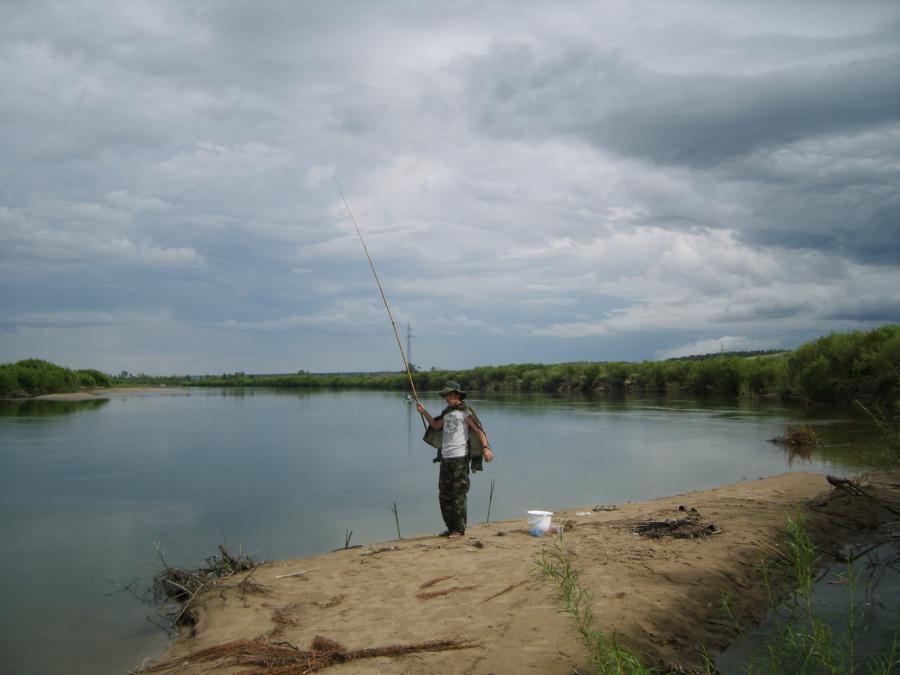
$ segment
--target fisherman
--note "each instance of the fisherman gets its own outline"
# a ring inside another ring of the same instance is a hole
[[[464,536],[467,519],[467,495],[470,485],[469,471],[481,471],[483,460],[489,462],[494,458],[483,428],[474,410],[464,402],[467,394],[457,382],[449,381],[439,393],[445,399],[447,406],[438,417],[432,417],[421,403],[417,403],[417,410],[425,419],[428,424],[424,440],[439,450],[435,461],[440,462],[439,483],[439,502],[443,519],[447,528],[441,535],[455,539]]]

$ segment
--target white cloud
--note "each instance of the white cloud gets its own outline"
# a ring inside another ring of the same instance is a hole
[[[710,354],[722,351],[750,351],[771,349],[776,346],[776,341],[772,339],[751,339],[745,336],[725,336],[701,340],[671,348],[657,351],[656,356],[661,359],[674,358],[685,356]]]

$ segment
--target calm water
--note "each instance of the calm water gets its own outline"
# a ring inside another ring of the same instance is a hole
[[[443,530],[436,499],[437,468],[431,462],[433,450],[421,442],[421,420],[395,393],[202,390],[178,393],[118,394],[98,403],[0,402],[0,588],[5,607],[0,619],[0,671],[20,673],[121,673],[162,650],[168,638],[145,620],[154,610],[116,587],[136,579],[141,591],[158,563],[153,542],[159,542],[170,564],[200,566],[222,541],[264,559],[302,556],[343,546],[346,529],[354,530],[352,543],[367,543],[396,537],[391,504],[396,500],[403,535]],[[855,453],[870,427],[849,412],[807,411],[770,405],[683,400],[591,400],[530,396],[501,396],[471,400],[485,423],[498,459],[472,481],[469,523],[485,520],[490,480],[496,478],[492,519],[520,517],[528,507],[549,509],[651,498],[794,470],[851,471],[860,467]],[[827,446],[805,456],[792,456],[765,440],[784,431],[786,422],[814,423]],[[434,413],[441,407],[436,396],[425,402]]]

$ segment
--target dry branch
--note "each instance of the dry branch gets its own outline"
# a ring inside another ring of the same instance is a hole
[[[284,675],[315,672],[334,665],[360,659],[388,656],[397,656],[418,652],[433,652],[478,647],[477,643],[461,639],[437,640],[419,643],[350,650],[332,640],[318,636],[313,639],[309,650],[302,650],[286,643],[275,643],[242,639],[236,640],[198,651],[185,658],[175,659],[149,667],[143,672],[158,672],[172,667],[227,660],[226,667],[251,666],[251,670],[243,671],[243,675]]]
[[[171,600],[180,604],[179,610],[169,617],[170,625],[175,626],[194,623],[196,618],[193,609],[193,604],[200,592],[206,589],[214,582],[257,567],[260,563],[247,556],[230,554],[223,545],[218,547],[221,554],[221,558],[214,555],[207,558],[207,567],[199,568],[195,570],[183,570],[169,565],[157,545],[157,552],[164,567],[153,579],[151,591],[157,600]],[[250,580],[252,572],[237,586],[244,595],[248,592],[260,592],[264,589]]]
[[[875,497],[865,490],[857,481],[850,479],[842,479],[832,475],[826,475],[827,482],[837,489],[844,491],[853,496],[859,496],[864,497],[876,504],[895,514],[900,515],[900,511],[889,504]]]

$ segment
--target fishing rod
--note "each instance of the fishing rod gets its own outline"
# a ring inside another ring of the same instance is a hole
[[[336,176],[335,175],[334,181],[345,205],[350,219],[354,225],[357,234],[361,242],[375,280],[378,286],[383,302],[391,323],[395,337],[409,381],[413,396],[417,404],[420,403],[409,363],[406,355],[403,349],[399,334],[382,285],[375,268],[373,260],[368,251],[365,241],[347,200],[343,192]],[[423,423],[425,423],[424,416],[422,416]]]

